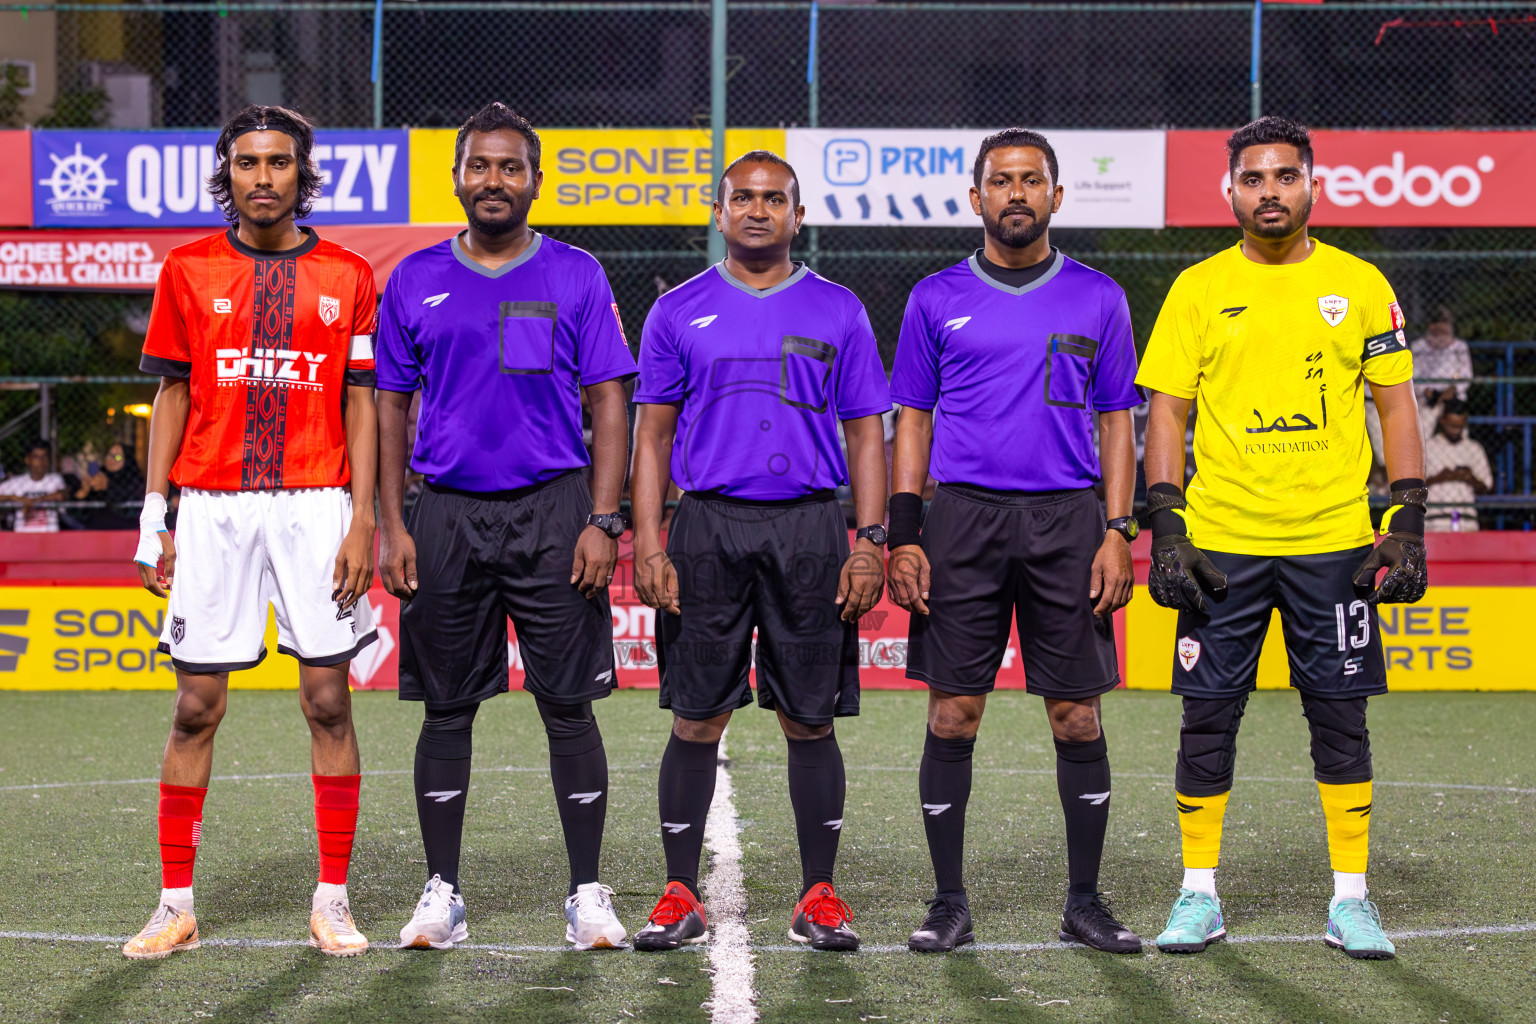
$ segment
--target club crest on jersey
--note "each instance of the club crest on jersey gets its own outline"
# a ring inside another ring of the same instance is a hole
[[[1198,661],[1201,653],[1201,646],[1200,642],[1190,637],[1184,637],[1179,639],[1177,646],[1177,655],[1180,663],[1186,672],[1191,671]]]
[[[1331,294],[1318,298],[1318,306],[1321,314],[1327,323],[1332,327],[1337,327],[1344,319],[1348,312],[1349,300],[1345,297],[1335,294]]]
[[[328,326],[332,324],[338,319],[340,312],[340,303],[338,298],[324,295],[319,296],[318,310],[321,321]]]

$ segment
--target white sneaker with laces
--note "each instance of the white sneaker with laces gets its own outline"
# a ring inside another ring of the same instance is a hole
[[[612,902],[613,889],[594,881],[580,885],[575,893],[565,901],[565,912],[568,922],[566,941],[573,943],[576,950],[626,948],[626,930],[617,918]]]
[[[410,921],[400,932],[400,948],[416,948],[451,949],[456,943],[468,940],[465,903],[452,884],[443,881],[440,876],[434,875],[427,884]]]

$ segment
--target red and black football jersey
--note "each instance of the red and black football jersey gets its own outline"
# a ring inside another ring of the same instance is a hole
[[[182,444],[170,478],[180,486],[212,490],[267,490],[347,485],[350,479],[343,414],[345,387],[374,385],[373,337],[377,307],[373,271],[364,258],[305,229],[306,241],[292,250],[267,252],[242,244],[233,229],[171,250],[160,272],[140,366],[147,373],[190,381],[191,408]]]

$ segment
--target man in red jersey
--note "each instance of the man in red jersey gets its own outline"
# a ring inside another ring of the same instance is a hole
[[[372,579],[377,440],[372,342],[376,303],[373,273],[365,259],[298,226],[321,189],[321,178],[311,158],[314,130],[303,117],[285,108],[253,105],[237,113],[222,129],[216,149],[220,164],[207,184],[232,224],[226,232],[173,249],[162,267],[140,366],[162,378],[151,419],[147,489],[136,561],[144,587],[169,601],[160,647],[177,669],[177,700],[160,776],[159,829],[163,883],[159,906],[145,928],[122,948],[127,958],[154,959],[199,945],[191,882],[216,729],[225,712],[229,672],[254,667],[267,655],[264,638],[269,603],[275,610],[280,651],[299,661],[300,703],[310,728],[320,871],[310,918],[310,944],[331,955],[356,955],[368,947],[349,914],[345,884],[357,817],[360,763],[350,710],[349,661],[377,636],[366,594]],[[175,544],[164,526],[168,478],[182,487]]]

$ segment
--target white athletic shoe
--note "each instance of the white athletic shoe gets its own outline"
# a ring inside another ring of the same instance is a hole
[[[457,943],[467,940],[466,909],[462,898],[452,884],[445,882],[435,874],[427,884],[410,922],[400,931],[400,948],[416,948],[451,949]]]
[[[568,922],[566,941],[573,943],[576,950],[626,948],[626,930],[617,918],[612,902],[613,889],[596,882],[579,885],[576,892],[565,901],[565,912]]]

